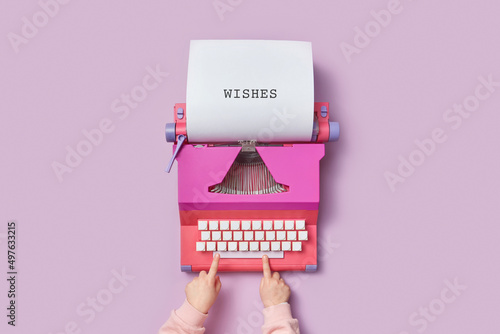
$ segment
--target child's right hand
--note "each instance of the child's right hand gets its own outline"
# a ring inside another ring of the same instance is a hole
[[[265,308],[282,303],[288,302],[291,292],[290,288],[284,281],[280,276],[279,272],[274,272],[272,275],[269,263],[269,259],[267,255],[264,255],[262,259],[263,263],[263,277],[261,281],[260,288],[260,295]]]

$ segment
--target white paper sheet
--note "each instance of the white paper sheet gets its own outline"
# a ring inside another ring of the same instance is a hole
[[[239,140],[256,140],[260,142],[307,142],[311,140],[313,125],[314,91],[311,42],[253,40],[191,40],[189,59],[187,90],[187,135],[190,142],[210,143],[219,142],[235,142]]]

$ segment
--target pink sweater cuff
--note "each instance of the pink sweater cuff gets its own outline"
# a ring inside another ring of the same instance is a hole
[[[204,322],[209,314],[204,314],[199,311],[195,308],[186,300],[185,300],[181,307],[175,311],[176,315],[185,322],[190,325],[198,327],[202,327]]]
[[[285,320],[289,320],[293,319],[292,317],[290,304],[286,303],[281,303],[283,304],[280,304],[268,307],[263,309],[264,319],[264,323],[267,324]]]

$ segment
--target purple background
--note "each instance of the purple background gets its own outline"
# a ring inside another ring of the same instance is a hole
[[[341,123],[341,141],[326,145],[326,155],[321,164],[320,246],[320,271],[312,274],[287,273],[285,277],[292,287],[292,311],[299,320],[302,333],[378,333],[385,334],[422,333],[496,333],[500,332],[499,200],[500,86],[455,130],[443,118],[447,110],[475,93],[481,75],[500,82],[499,3],[492,1],[457,1],[401,0],[400,12],[348,62],[340,47],[342,42],[354,44],[355,27],[376,29],[371,12],[387,8],[388,1],[305,1],[221,0],[232,8],[219,17],[211,0],[161,1],[70,1],[45,23],[37,0],[1,2],[0,131],[1,201],[0,220],[1,278],[6,274],[6,226],[9,219],[18,221],[18,308],[17,329],[6,325],[7,281],[0,279],[1,332],[59,334],[73,321],[83,333],[155,333],[184,298],[184,286],[195,276],[179,271],[179,229],[176,166],[172,175],[163,172],[171,154],[171,144],[164,142],[164,123],[172,121],[173,103],[185,101],[189,39],[279,39],[312,41],[314,57],[316,101],[330,101],[333,119]],[[222,273],[222,290],[206,324],[209,333],[258,333],[261,323],[258,273]],[[67,145],[74,149],[85,138],[81,131],[94,129],[107,117],[114,128],[60,183],[51,166],[54,161],[64,163]],[[383,174],[387,171],[397,173],[398,156],[419,158],[414,141],[430,137],[434,128],[441,128],[447,138],[392,192]],[[148,66],[170,73],[124,120],[110,108],[113,101],[142,83]],[[23,16],[32,22],[34,14],[43,26],[15,52],[9,40],[9,33],[22,34]],[[91,319],[77,314],[78,306],[99,295],[108,304]],[[106,291],[116,269],[134,277],[119,294]],[[456,296],[444,294],[448,304],[440,300],[446,279],[467,287]],[[420,315],[421,307],[431,308],[429,320]]]

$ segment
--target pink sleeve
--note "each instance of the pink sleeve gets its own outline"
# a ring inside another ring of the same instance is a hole
[[[262,326],[262,330],[263,334],[300,334],[298,320],[292,318],[290,305],[288,303],[284,303],[265,308],[263,311],[264,317],[264,325]]]
[[[181,334],[203,334],[205,331],[203,324],[206,319],[208,315],[200,312],[196,309],[186,300],[185,300],[182,306],[178,309],[171,312],[171,316],[163,326],[159,329],[159,334],[172,334],[176,333]]]

